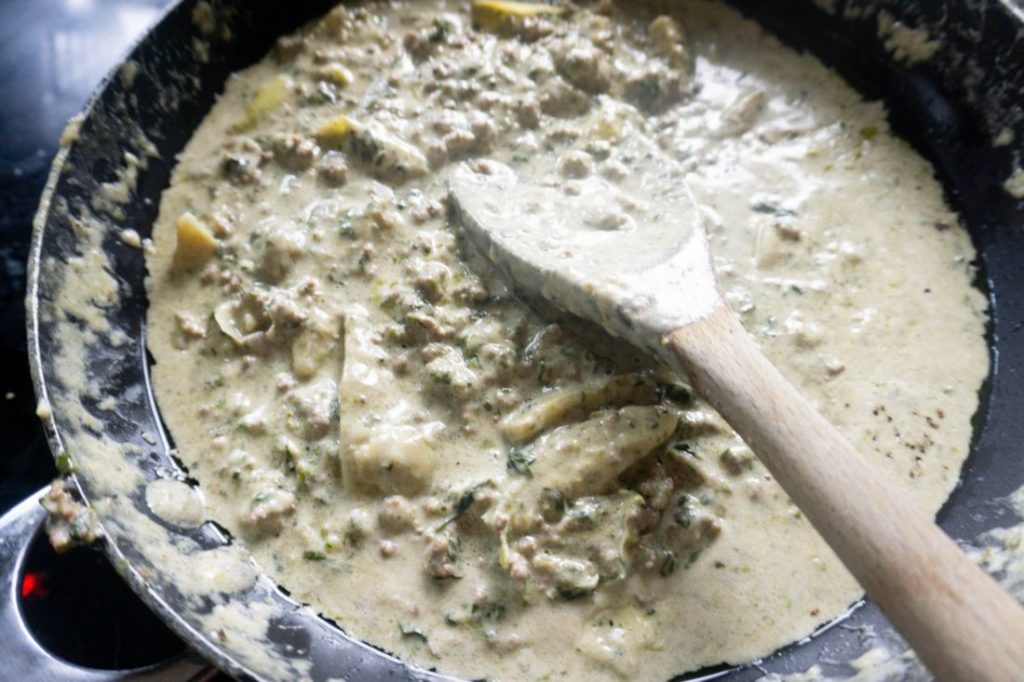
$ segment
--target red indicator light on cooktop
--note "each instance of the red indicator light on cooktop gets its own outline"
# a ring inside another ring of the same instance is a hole
[[[43,585],[43,574],[32,572],[26,572],[23,577],[21,585],[21,594],[22,598],[35,597],[45,597],[46,591]]]

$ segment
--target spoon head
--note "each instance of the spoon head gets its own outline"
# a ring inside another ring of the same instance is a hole
[[[453,218],[488,258],[504,271],[521,291],[542,297],[576,315],[596,322],[610,332],[646,349],[656,350],[665,334],[709,315],[721,303],[700,211],[683,179],[664,173],[638,173],[615,185],[594,177],[573,184],[571,192],[522,179],[508,166],[488,161],[457,167],[449,181],[449,203]]]

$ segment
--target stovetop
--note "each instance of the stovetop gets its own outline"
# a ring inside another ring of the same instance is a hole
[[[26,352],[24,294],[27,255],[31,238],[31,224],[65,121],[82,108],[92,90],[140,34],[159,17],[171,0],[0,0],[0,515],[49,482],[57,474],[38,419]],[[18,583],[23,619],[39,643],[57,656],[81,666],[105,669],[133,668],[163,660],[184,651],[184,645],[159,622],[116,575],[102,554],[93,549],[78,549],[58,557],[41,535],[35,540]]]

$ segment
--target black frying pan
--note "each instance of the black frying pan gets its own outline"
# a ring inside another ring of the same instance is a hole
[[[54,405],[46,429],[52,451],[88,456],[74,447],[93,430],[68,416],[79,403],[98,420],[99,430],[124,452],[123,465],[140,473],[142,482],[166,475],[187,476],[173,458],[148,383],[145,329],[144,255],[116,238],[127,226],[148,235],[175,159],[230,74],[260,59],[277,36],[326,11],[332,0],[294,0],[288,3],[215,0],[212,4],[228,21],[212,36],[202,35],[192,16],[198,0],[182,0],[142,39],[129,56],[142,67],[130,89],[116,70],[99,89],[86,110],[79,141],[58,155],[36,221],[29,273],[28,324],[32,369],[38,395]],[[952,203],[966,221],[980,254],[978,285],[989,293],[993,315],[989,338],[994,366],[975,420],[975,438],[962,482],[938,517],[943,528],[954,537],[968,542],[985,530],[1015,522],[1000,500],[1024,482],[1024,281],[1024,207],[1000,188],[1018,160],[1019,142],[993,148],[992,141],[1004,128],[1024,137],[1024,121],[1018,103],[1024,90],[1024,47],[1018,39],[1024,16],[1007,3],[952,0],[923,2],[854,0],[765,2],[737,0],[734,4],[792,45],[809,50],[836,69],[867,96],[886,100],[894,129],[934,162]],[[430,679],[438,676],[409,668],[391,656],[349,638],[342,628],[302,608],[265,577],[244,591],[197,601],[185,599],[149,547],[105,516],[107,555],[136,592],[194,649],[234,676],[267,678]],[[134,200],[119,213],[104,213],[104,243],[122,297],[102,314],[128,341],[115,347],[104,334],[87,343],[78,359],[97,391],[84,397],[67,380],[60,359],[62,331],[81,322],[52,316],[52,307],[68,280],[67,260],[81,250],[82,237],[71,224],[104,182],[113,181],[124,151],[143,154],[131,132],[135,124],[144,129],[158,151],[140,175]],[[828,628],[809,641],[788,647],[752,668],[704,671],[692,677],[727,675],[730,680],[753,680],[767,671],[798,671],[823,661],[845,661],[862,653],[861,626],[890,629],[873,604],[862,604],[838,627]],[[943,42],[934,58],[911,67],[892,59],[877,32],[881,11]],[[205,627],[207,615],[217,602],[267,615],[265,628],[224,641]],[[229,536],[212,521],[195,530],[168,529],[170,538],[201,551],[232,542]],[[101,500],[107,482],[80,473],[74,477],[84,501]],[[149,515],[141,488],[120,495],[130,508]],[[201,63],[194,58],[193,39],[209,40],[209,60]],[[119,400],[115,412],[99,410],[96,402],[108,395]],[[175,103],[160,95],[190,82],[195,81]],[[23,674],[42,670],[25,663]],[[14,608],[0,604],[0,617]]]

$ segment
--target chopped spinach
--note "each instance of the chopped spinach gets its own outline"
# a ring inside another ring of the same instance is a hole
[[[70,455],[66,450],[59,453],[56,457],[55,461],[58,472],[62,475],[68,475],[74,473],[75,467]]]
[[[464,491],[460,496],[453,510],[453,514],[440,525],[436,530],[442,530],[450,524],[458,519],[471,507],[475,500],[477,493],[489,484],[489,481],[484,481]]]
[[[454,627],[466,625],[475,626],[481,626],[485,621],[496,622],[504,618],[506,610],[505,604],[500,601],[492,601],[488,599],[471,605],[464,605],[455,611],[445,613],[444,618],[445,623]]]
[[[342,534],[343,540],[346,545],[355,549],[359,548],[365,538],[366,534],[365,530],[359,526],[356,522],[350,519],[344,528]]]
[[[666,577],[672,574],[676,568],[676,556],[674,552],[667,550],[660,566],[660,574]]]
[[[478,604],[473,604],[471,611],[472,616],[478,620],[484,620],[497,621],[503,619],[505,612],[505,605],[500,602],[485,601]]]
[[[664,397],[678,403],[687,403],[691,401],[692,395],[690,388],[683,384],[674,383],[670,384],[659,384],[658,389]]]
[[[572,601],[588,594],[591,590],[580,588],[560,586],[556,588],[557,595],[562,599],[566,601]]]
[[[532,477],[531,466],[537,458],[535,456],[519,448],[513,448],[509,450],[507,458],[507,469],[528,477]]]
[[[438,17],[433,20],[432,28],[428,36],[428,41],[435,43],[443,42],[453,31],[455,27],[451,21]]]
[[[795,212],[782,206],[774,201],[766,199],[762,199],[751,204],[751,210],[758,213],[772,215],[778,217],[790,217],[795,215]]]
[[[678,499],[675,506],[673,517],[677,524],[685,528],[690,526],[694,517],[698,500],[691,495],[687,494],[683,494]]]
[[[339,223],[339,235],[348,239],[355,239],[357,236],[355,225],[355,221],[357,214],[352,210],[348,210],[343,215]]]

